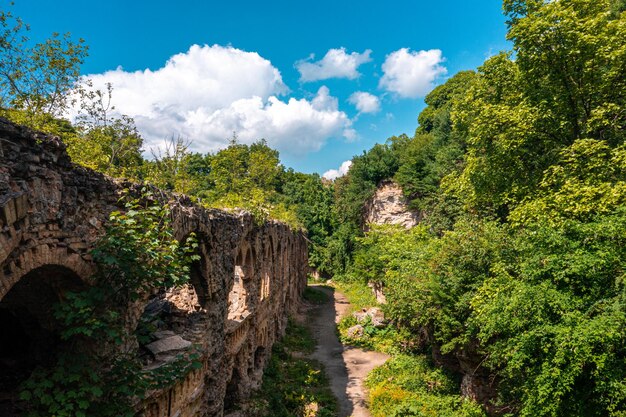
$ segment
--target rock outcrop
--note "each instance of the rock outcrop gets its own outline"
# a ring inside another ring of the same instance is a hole
[[[365,223],[381,225],[384,224],[393,224],[400,225],[406,228],[410,228],[416,225],[420,219],[419,214],[409,209],[407,200],[404,196],[402,190],[399,185],[391,181],[382,181],[375,194],[367,203],[365,209]]]
[[[201,368],[193,370],[172,387],[151,393],[146,400],[137,405],[137,414],[147,417],[164,417],[221,416],[259,384],[273,343],[284,334],[288,316],[297,306],[306,283],[307,251],[305,236],[276,221],[257,225],[249,214],[233,215],[196,206],[186,198],[163,194],[162,198],[175,201],[172,213],[175,236],[182,240],[194,232],[198,239],[200,260],[192,265],[191,282],[185,287],[163,293],[156,298],[128,306],[128,333],[133,334],[141,316],[155,323],[158,329],[149,335],[149,341],[143,348],[146,367],[154,368],[166,363],[193,345],[200,355]],[[57,325],[51,313],[52,306],[68,291],[90,285],[94,267],[89,254],[111,211],[120,209],[118,203],[122,190],[133,184],[121,183],[71,163],[64,146],[58,139],[33,132],[0,118],[0,333],[2,337],[0,353],[0,415],[9,416],[16,388],[35,366],[45,363],[55,351]]]

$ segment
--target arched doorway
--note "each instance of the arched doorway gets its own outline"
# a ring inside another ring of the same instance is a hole
[[[59,334],[59,326],[54,314],[54,307],[68,291],[78,291],[85,286],[78,275],[66,267],[55,265],[46,265],[33,270],[22,277],[0,301],[0,334],[2,338],[0,345],[0,415],[9,417],[21,414],[21,405],[17,400],[20,384],[28,378],[34,369],[53,365],[62,346]]]

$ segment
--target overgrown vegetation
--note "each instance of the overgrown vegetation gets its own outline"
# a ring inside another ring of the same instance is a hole
[[[420,351],[424,356],[401,356],[378,373],[370,379],[375,412],[391,415],[481,415],[475,406],[458,398],[445,371],[429,369],[429,353],[438,367],[465,359],[495,382],[493,392],[481,399],[487,408],[516,416],[621,416],[626,414],[626,304],[624,287],[626,250],[626,7],[624,0],[503,0],[513,50],[494,55],[475,71],[459,72],[429,94],[415,134],[395,136],[354,158],[349,173],[329,186],[318,176],[297,173],[280,166],[278,154],[262,141],[247,146],[233,141],[226,150],[204,155],[190,153],[184,140],[174,139],[170,148],[150,162],[141,158],[142,141],[131,118],[109,118],[108,92],[91,91],[76,75],[86,52],[82,42],[59,36],[26,49],[22,23],[6,13],[1,13],[2,115],[62,137],[76,162],[105,172],[151,182],[167,190],[188,193],[209,206],[246,208],[261,220],[273,216],[308,231],[311,265],[343,285],[358,308],[373,305],[373,300],[359,301],[370,281],[384,286],[387,303],[383,310],[392,324],[383,329],[368,329],[364,345],[409,354]],[[421,211],[423,222],[409,231],[391,227],[364,228],[364,206],[382,180],[393,180],[400,184],[413,209]],[[60,117],[70,90],[81,92],[83,116],[75,126]],[[102,393],[84,391],[71,407],[100,404]],[[50,407],[57,398],[44,389],[35,403]],[[431,380],[447,389],[423,389],[421,381]],[[35,86],[31,77],[47,81]],[[300,377],[310,372],[300,367]],[[85,330],[73,330],[87,338]]]
[[[428,95],[414,138],[397,137],[365,154],[372,161],[359,168],[365,157],[355,158],[356,169],[338,184],[338,206],[362,207],[365,195],[351,191],[351,186],[373,178],[395,178],[415,207],[425,213],[425,222],[409,231],[388,227],[375,227],[362,237],[359,213],[353,210],[351,235],[337,234],[347,249],[335,263],[345,280],[383,283],[387,300],[384,310],[397,327],[425,337],[421,346],[425,354],[432,350],[448,355],[448,361],[461,356],[487,372],[498,387],[485,402],[490,409],[521,416],[619,416],[626,410],[624,353],[625,340],[624,291],[625,142],[626,18],[623,2],[574,0],[552,1],[504,1],[515,58],[504,52],[489,59],[475,72],[459,73]],[[384,395],[405,395],[402,386],[391,386]],[[390,366],[384,371],[393,379],[405,371]],[[394,164],[378,164],[382,154]],[[371,396],[375,408],[379,402],[375,388]],[[393,415],[390,399],[384,415]]]
[[[329,297],[325,293],[321,291],[316,288],[312,288],[308,285],[303,292],[303,299],[308,302],[314,304],[320,305],[325,303],[329,301]]]
[[[320,363],[304,357],[315,349],[315,342],[306,327],[290,319],[285,337],[274,345],[270,361],[264,373],[262,387],[252,400],[252,409],[247,414],[251,416],[266,417],[331,417],[336,415],[337,406],[335,398],[330,390],[328,381],[324,374]]]
[[[369,404],[373,417],[424,417],[428,416],[449,417],[482,417],[487,416],[478,404],[458,396],[458,383],[453,376],[436,367],[423,355],[416,356],[398,355],[370,373],[366,381],[366,385],[370,391]]]
[[[150,193],[146,192],[141,199],[127,198],[124,212],[112,212],[105,234],[99,241],[92,255],[97,268],[94,285],[82,291],[68,293],[55,310],[55,317],[61,326],[60,336],[65,347],[60,353],[54,366],[36,369],[28,380],[24,382],[20,398],[28,404],[30,416],[86,417],[90,416],[135,416],[134,402],[144,397],[149,390],[167,387],[201,364],[197,361],[198,355],[192,351],[163,366],[150,371],[145,371],[132,342],[134,334],[128,334],[129,318],[122,315],[130,304],[148,296],[158,289],[177,287],[188,281],[190,264],[199,257],[195,254],[196,244],[192,235],[186,242],[178,242],[173,236],[169,208],[154,201]]]

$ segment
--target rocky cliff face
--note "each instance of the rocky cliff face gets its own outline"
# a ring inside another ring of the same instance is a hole
[[[374,224],[378,225],[387,224],[393,224],[400,225],[406,228],[410,228],[414,226],[419,222],[420,218],[419,214],[413,211],[409,210],[407,199],[403,195],[402,190],[397,184],[391,181],[384,181],[379,186],[375,194],[367,204],[365,210],[365,220],[366,224]]]
[[[144,346],[134,343],[144,352],[146,368],[164,366],[192,346],[199,351],[202,368],[193,370],[172,387],[153,392],[136,407],[138,415],[149,417],[185,417],[222,416],[258,386],[273,343],[284,334],[288,314],[295,311],[306,283],[307,248],[304,236],[275,221],[257,225],[249,214],[235,215],[196,206],[188,198],[163,194],[159,197],[173,204],[172,216],[175,236],[182,240],[194,232],[198,239],[200,260],[192,265],[191,282],[183,288],[168,291],[125,307],[128,320],[127,333],[132,336],[140,318],[152,320],[160,325]],[[52,307],[66,291],[89,286],[94,269],[89,252],[103,231],[110,212],[117,209],[122,190],[133,185],[121,183],[71,163],[64,146],[58,139],[34,133],[0,118],[0,416],[12,416],[19,405],[16,388],[29,375],[39,358],[53,360],[57,328],[51,313]]]

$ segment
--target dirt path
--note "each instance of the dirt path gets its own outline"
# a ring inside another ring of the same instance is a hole
[[[309,312],[309,325],[318,344],[312,357],[324,364],[327,375],[331,383],[331,388],[339,402],[339,417],[372,417],[365,404],[366,396],[363,381],[369,372],[376,367],[381,365],[389,358],[385,354],[342,345],[339,340],[336,333],[336,324],[347,312],[349,304],[346,298],[340,293],[326,287],[315,287],[327,294],[334,302],[328,302],[315,308]]]

